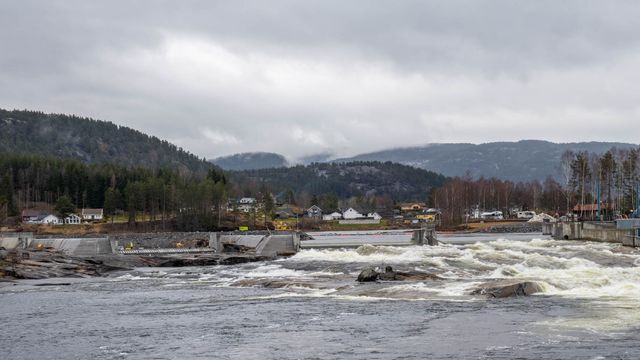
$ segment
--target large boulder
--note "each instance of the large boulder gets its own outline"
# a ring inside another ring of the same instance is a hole
[[[491,298],[502,298],[518,296],[528,296],[536,293],[543,292],[543,288],[538,283],[531,281],[493,281],[495,282],[490,282],[479,285],[477,288],[470,292],[470,295],[482,295]]]
[[[380,274],[373,268],[365,268],[358,276],[357,281],[360,282],[373,282],[377,280],[378,280]]]

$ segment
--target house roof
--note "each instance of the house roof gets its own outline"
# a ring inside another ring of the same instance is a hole
[[[97,209],[89,208],[85,208],[87,209],[82,209],[82,215],[102,215],[103,213],[103,209],[101,208]]]
[[[319,206],[315,205],[313,205],[307,209],[307,211],[312,210],[316,210],[314,209],[321,210],[322,210]]]
[[[41,215],[45,214],[45,212],[41,210],[31,209],[24,209],[23,211],[22,209],[21,216],[24,217],[37,217]]]
[[[56,215],[52,214],[42,214],[36,218],[37,221],[41,221],[49,217],[54,217],[52,218],[58,219],[58,217]]]
[[[401,208],[407,208],[416,206],[418,207],[422,207],[422,208],[426,207],[426,205],[425,203],[415,202],[410,202],[408,203],[403,203],[399,204]]]

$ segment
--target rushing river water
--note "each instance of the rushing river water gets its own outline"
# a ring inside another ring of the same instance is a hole
[[[521,359],[640,359],[640,252],[614,244],[546,240],[538,236],[496,235],[492,237],[464,238],[464,244],[417,247],[380,247],[366,246],[350,250],[305,250],[292,257],[270,262],[199,268],[147,268],[97,279],[68,280],[52,279],[48,283],[71,282],[71,285],[36,287],[34,282],[24,281],[17,285],[3,284],[0,288],[0,355],[4,359],[335,359],[351,358],[382,359],[442,358]],[[533,296],[490,300],[467,295],[476,285],[492,279],[532,279],[542,284],[544,292]],[[387,265],[400,270],[418,270],[437,274],[445,279],[410,283],[388,282],[358,284],[354,281],[362,267]]]

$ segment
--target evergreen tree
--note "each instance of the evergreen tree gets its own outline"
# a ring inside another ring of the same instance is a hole
[[[67,216],[75,211],[75,207],[71,200],[72,199],[68,196],[64,195],[58,198],[55,206],[55,210],[58,215],[63,218],[67,217]]]

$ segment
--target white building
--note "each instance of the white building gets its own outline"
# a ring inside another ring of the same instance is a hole
[[[322,215],[322,217],[324,221],[329,221],[342,219],[342,214],[338,212],[332,212],[334,213]]]
[[[375,220],[380,220],[382,219],[382,215],[381,217],[377,212],[372,212],[374,213],[370,213],[366,216],[369,218],[371,218]]]
[[[103,209],[101,208],[97,209],[87,208],[86,209],[82,209],[81,216],[83,220],[87,220],[91,221],[102,220],[103,218]]]
[[[531,219],[535,217],[536,215],[537,214],[533,211],[519,211],[516,213],[516,217],[519,219]]]
[[[503,217],[503,213],[500,211],[493,211],[491,212],[484,212],[480,214],[480,218],[483,219],[488,219],[501,220],[505,217]]]
[[[45,216],[44,216],[39,223],[43,224],[52,225],[57,225],[62,224],[62,222],[57,216],[50,214]]]
[[[322,215],[322,210],[319,206],[315,205],[312,205],[311,207],[306,210],[306,215],[309,217],[321,217]]]
[[[64,224],[73,225],[77,225],[81,224],[81,217],[75,214],[70,214],[65,218],[64,219]]]
[[[238,199],[238,204],[237,208],[239,212],[249,213],[253,211],[255,206],[256,206],[257,201],[255,198],[251,197],[244,197],[239,200]]]
[[[345,211],[344,211],[342,215],[345,220],[360,219],[365,217],[367,216],[365,216],[356,210],[352,208],[350,208]]]

